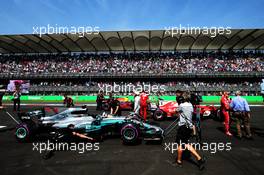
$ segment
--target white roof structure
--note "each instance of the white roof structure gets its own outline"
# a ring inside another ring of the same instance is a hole
[[[75,52],[115,52],[138,51],[169,51],[192,50],[249,50],[264,50],[264,29],[231,29],[231,34],[218,34],[214,37],[204,34],[179,34],[172,36],[164,30],[133,31],[107,31],[99,32],[99,34],[85,34],[83,38],[76,34],[45,34],[41,36],[36,34],[5,35],[0,35],[0,54],[27,53],[52,53]]]

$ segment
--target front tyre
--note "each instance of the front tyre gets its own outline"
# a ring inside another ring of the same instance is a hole
[[[140,142],[140,132],[139,127],[132,123],[127,123],[123,125],[121,129],[121,138],[124,144],[136,144],[139,140]]]
[[[15,135],[16,139],[20,142],[25,142],[29,141],[30,137],[31,137],[31,133],[29,125],[28,125],[24,123],[21,123],[23,124],[19,124],[16,128],[15,131]]]

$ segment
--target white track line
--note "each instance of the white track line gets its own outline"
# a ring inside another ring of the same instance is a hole
[[[0,126],[0,129],[3,128],[7,127],[5,126]]]
[[[13,119],[18,125],[20,123],[8,112],[5,113],[8,114],[12,120]]]

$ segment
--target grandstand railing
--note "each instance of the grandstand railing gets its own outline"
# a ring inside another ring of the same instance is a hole
[[[214,72],[210,73],[0,73],[0,78],[3,79],[63,79],[68,78],[66,79],[73,78],[71,79],[84,78],[84,79],[91,78],[105,78],[109,79],[114,78],[260,78],[264,77],[264,72]]]

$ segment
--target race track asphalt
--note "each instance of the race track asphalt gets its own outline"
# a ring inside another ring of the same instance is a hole
[[[32,143],[18,143],[14,137],[14,129],[11,129],[16,125],[15,121],[5,112],[9,112],[18,121],[16,114],[9,108],[0,111],[0,126],[7,126],[0,129],[0,174],[3,175],[54,175],[76,174],[81,175],[137,175],[186,175],[202,174],[223,175],[237,175],[259,175],[264,174],[264,107],[252,107],[252,119],[251,123],[254,136],[254,140],[248,140],[244,139],[240,140],[234,137],[229,137],[225,136],[222,130],[223,126],[221,122],[214,121],[210,119],[202,121],[203,142],[210,143],[231,143],[231,150],[227,151],[219,151],[215,153],[211,153],[205,150],[199,152],[207,158],[206,168],[202,171],[199,171],[195,163],[194,159],[188,160],[184,160],[182,168],[175,166],[173,162],[175,161],[176,153],[172,153],[166,149],[165,144],[173,143],[175,139],[175,132],[166,137],[162,145],[144,143],[131,146],[123,145],[120,138],[108,138],[99,144],[100,149],[97,151],[87,151],[84,153],[80,153],[72,151],[65,151],[55,152],[54,156],[47,160],[43,160],[39,152],[33,151],[33,147]],[[173,120],[160,121],[161,128],[166,128]],[[22,110],[32,110],[32,107],[22,107]],[[91,113],[96,113],[94,107],[89,107]],[[231,128],[231,132],[235,133],[234,122]]]

